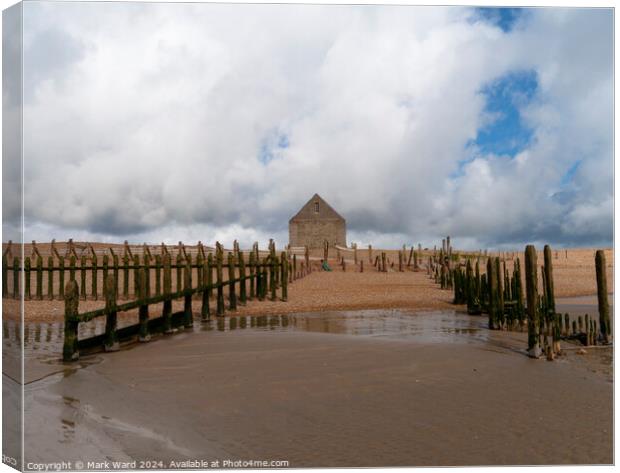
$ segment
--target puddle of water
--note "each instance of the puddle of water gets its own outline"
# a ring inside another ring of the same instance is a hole
[[[351,311],[278,315],[214,317],[209,322],[201,322],[198,315],[192,331],[209,331],[215,334],[248,330],[267,331],[299,331],[357,336],[367,336],[400,339],[409,339],[426,343],[462,343],[483,342],[488,340],[487,322],[485,317],[473,317],[453,311],[420,312],[416,313],[396,310],[367,310],[363,311]],[[24,357],[49,363],[58,361],[62,351],[64,326],[61,322],[51,323],[29,324],[24,327]],[[3,326],[3,346],[19,348],[21,327],[15,321],[4,321]],[[105,329],[105,319],[101,318],[87,323],[81,323],[79,329],[79,338],[83,339],[104,333]],[[119,320],[119,329],[124,326]],[[129,325],[131,321],[123,323]]]

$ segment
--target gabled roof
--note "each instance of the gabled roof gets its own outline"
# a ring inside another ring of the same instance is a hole
[[[299,212],[290,219],[289,223],[302,220],[335,220],[333,219],[344,221],[346,220],[339,214],[321,197],[318,194],[314,194],[312,198],[299,210]],[[319,213],[315,212],[315,203],[319,202]]]

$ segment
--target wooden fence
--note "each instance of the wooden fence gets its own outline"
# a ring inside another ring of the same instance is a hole
[[[169,257],[173,283],[178,292],[183,286],[183,271],[188,265],[192,276],[201,285],[203,274],[201,270],[207,262],[216,253],[216,249],[202,245],[186,246],[181,242],[177,245],[130,245],[126,242],[122,244],[80,244],[69,241],[65,243],[45,245],[29,244],[24,245],[24,254],[31,254],[22,261],[20,257],[13,254],[12,242],[5,244],[2,261],[2,297],[20,299],[22,283],[24,300],[63,300],[66,281],[77,281],[80,289],[79,296],[81,300],[101,300],[104,296],[104,282],[109,274],[113,275],[118,298],[127,300],[138,295],[139,275],[142,270],[146,271],[147,294],[161,295],[165,257]],[[287,253],[291,263],[290,279],[298,278],[310,270],[307,248],[297,248]],[[257,242],[251,250],[241,251],[236,241],[232,251],[236,261],[252,253],[256,260],[269,256],[272,250],[259,250]],[[23,283],[19,281],[21,271],[24,275]],[[297,263],[299,253],[303,259]]]
[[[598,322],[587,314],[571,322],[569,314],[556,313],[553,274],[553,254],[549,245],[545,245],[543,253],[543,264],[540,268],[542,293],[539,294],[537,255],[534,246],[528,245],[525,250],[525,272],[522,271],[520,259],[511,254],[505,259],[496,256],[486,258],[486,273],[481,275],[480,264],[481,255],[472,258],[466,255],[464,263],[458,254],[449,255],[442,249],[438,256],[430,256],[428,262],[428,274],[444,289],[454,289],[454,304],[466,304],[469,315],[488,314],[489,329],[513,329],[518,326],[522,330],[526,325],[528,330],[528,355],[535,358],[543,354],[550,360],[561,353],[560,339],[577,340],[586,346],[610,343],[612,334],[607,291],[605,254],[603,250],[597,250],[595,258],[599,318]],[[506,266],[506,259],[513,259],[514,263],[511,275]]]
[[[80,314],[79,304],[82,294],[80,286],[75,278],[69,280],[64,288],[65,318],[63,360],[73,361],[79,358],[78,333],[79,324],[100,317],[106,317],[106,329],[101,341],[106,352],[118,350],[120,336],[137,332],[139,341],[149,341],[152,328],[159,328],[165,333],[171,333],[175,320],[184,327],[193,327],[192,298],[200,295],[201,307],[201,320],[208,321],[213,311],[218,316],[224,316],[226,310],[236,311],[238,304],[245,305],[248,300],[256,299],[262,301],[266,299],[286,301],[288,297],[288,284],[295,279],[294,270],[295,258],[283,251],[278,258],[274,245],[270,243],[270,253],[261,259],[256,247],[246,255],[240,251],[228,252],[226,265],[224,261],[224,251],[220,244],[216,245],[215,255],[209,254],[198,263],[190,263],[190,259],[173,265],[170,253],[163,256],[162,267],[163,285],[153,295],[149,290],[149,272],[152,268],[148,265],[136,266],[134,276],[136,287],[136,299],[122,304],[118,304],[118,281],[112,273],[104,277],[103,295],[106,307]],[[117,329],[117,313],[138,309],[139,324],[124,328],[121,334]],[[150,319],[149,306],[163,303],[162,315],[157,319]],[[173,290],[172,285],[173,268],[181,273],[182,285]],[[172,300],[184,300],[183,312],[172,314]],[[226,303],[224,292],[228,287],[228,307]],[[193,278],[196,267],[198,279]],[[223,277],[226,268],[228,278]]]

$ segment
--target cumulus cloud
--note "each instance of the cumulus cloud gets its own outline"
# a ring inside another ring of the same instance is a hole
[[[517,16],[510,29],[504,29],[490,16],[468,8],[360,6],[79,3],[24,4],[24,131],[26,240],[81,235],[88,239],[150,241],[239,239],[245,244],[275,236],[280,245],[287,243],[287,220],[317,191],[347,219],[350,241],[397,246],[419,242],[430,247],[444,234],[469,247],[503,247],[531,241],[570,245],[610,244],[612,236],[613,148],[612,11],[588,9],[534,9]],[[523,126],[531,130],[531,137],[514,156],[496,155],[475,144],[479,133],[501,117],[489,113],[485,88],[504,77],[524,70],[537,79],[533,96],[515,102]]]

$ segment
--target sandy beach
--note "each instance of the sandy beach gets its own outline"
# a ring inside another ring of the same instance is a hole
[[[612,386],[609,351],[592,353],[589,362],[572,350],[555,363],[524,357],[525,334],[487,331],[482,319],[451,313],[413,313],[370,311],[298,315],[284,323],[282,317],[264,327],[241,326],[196,330],[115,353],[88,357],[84,366],[26,385],[26,460],[37,461],[104,459],[175,461],[191,459],[287,460],[290,467],[576,464],[612,463]]]

